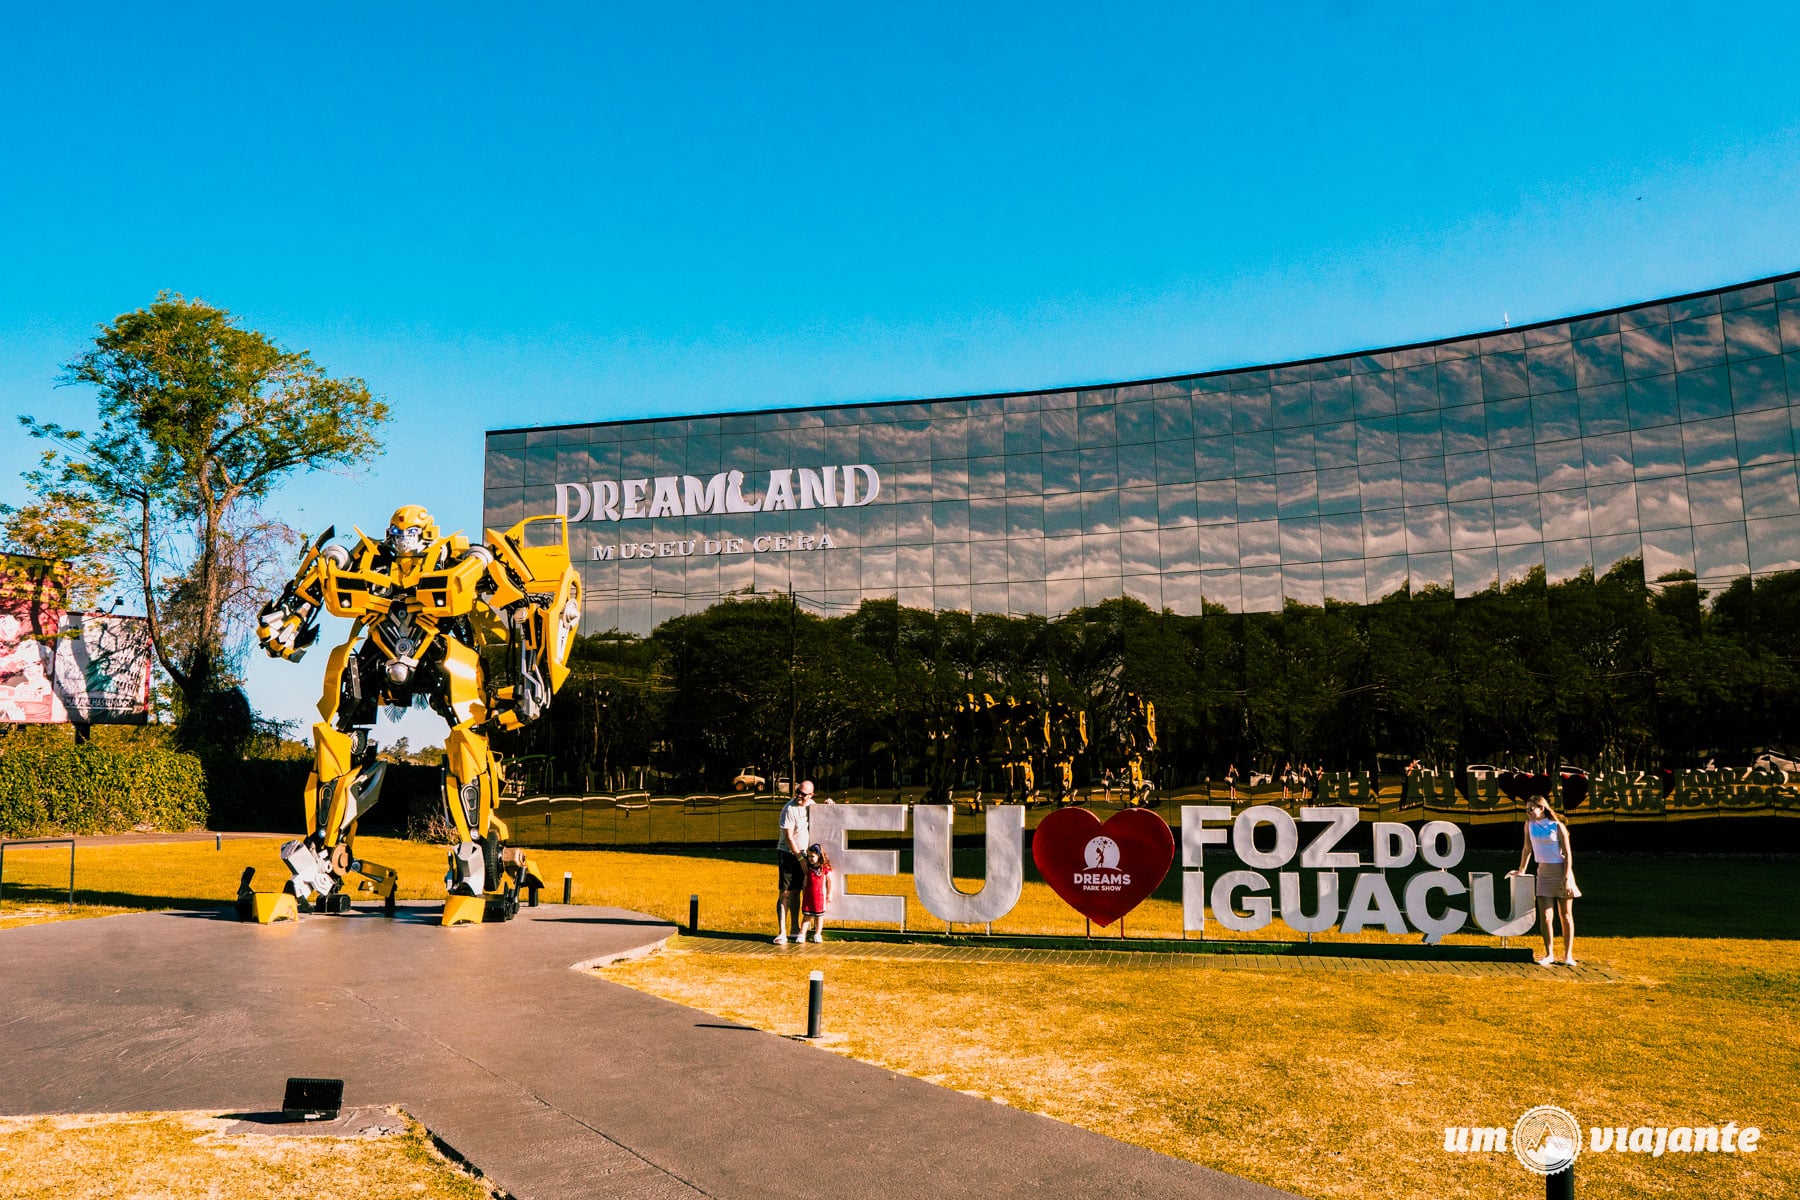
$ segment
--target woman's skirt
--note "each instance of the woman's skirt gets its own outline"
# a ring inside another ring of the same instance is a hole
[[[1535,868],[1535,894],[1537,898],[1566,899],[1574,898],[1576,894],[1573,890],[1568,879],[1567,863],[1540,863]]]

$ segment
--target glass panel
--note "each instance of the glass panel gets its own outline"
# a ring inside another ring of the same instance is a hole
[[[968,505],[968,535],[978,542],[984,538],[1004,538],[1006,534],[1006,502],[1002,500],[969,500]],[[1073,505],[1076,515],[1071,525],[1071,533],[1080,520],[1080,502],[1076,501]],[[1053,497],[1050,504],[1056,504],[1067,497]]]
[[[1294,383],[1275,386],[1272,390],[1275,428],[1287,429],[1311,425],[1313,419],[1311,383]]]
[[[1073,408],[1043,410],[1038,414],[1041,430],[1040,444],[1044,453],[1076,451],[1082,445],[1077,420],[1077,410]]]
[[[1119,536],[1115,533],[1088,533],[1083,536],[1083,575],[1089,578],[1119,575],[1121,568]]]
[[[1675,369],[1674,357],[1669,328],[1665,325],[1654,325],[1646,327],[1624,330],[1621,336],[1625,378],[1629,380],[1670,373]]]
[[[1117,426],[1112,405],[1095,405],[1077,409],[1080,445],[1084,448],[1103,446],[1113,447],[1117,445]]]
[[[1541,543],[1532,543],[1498,547],[1497,554],[1500,576],[1503,585],[1526,581],[1535,572],[1541,571],[1544,566],[1543,549]]]
[[[1494,448],[1527,445],[1535,440],[1530,400],[1523,398],[1504,401],[1492,401],[1485,405],[1489,447]]]
[[[1396,412],[1409,413],[1426,411],[1435,412],[1441,404],[1437,386],[1437,370],[1434,364],[1427,364],[1394,371]]]
[[[1446,406],[1476,405],[1484,399],[1481,383],[1481,364],[1479,358],[1465,358],[1451,361],[1440,361],[1437,368],[1440,397]]]
[[[1195,434],[1189,400],[1186,396],[1158,399],[1155,405],[1157,427],[1156,436],[1159,443],[1188,439]]]
[[[1362,515],[1355,513],[1345,513],[1319,517],[1322,556],[1326,559],[1361,559],[1364,554]]]
[[[1716,420],[1684,423],[1682,430],[1686,468],[1690,473],[1737,465],[1737,455],[1734,422],[1727,417]]]
[[[1489,469],[1489,457],[1486,451],[1446,456],[1445,465],[1447,495],[1450,500],[1462,500],[1489,496],[1492,491]]]
[[[1282,588],[1284,601],[1317,607],[1323,605],[1323,588],[1319,563],[1284,563],[1282,569]]]
[[[1357,461],[1356,426],[1353,422],[1344,421],[1319,426],[1314,429],[1314,448],[1315,460],[1320,468],[1354,466]]]
[[[1687,528],[1691,523],[1685,478],[1679,475],[1640,482],[1636,490],[1638,501],[1640,525],[1642,529]]]
[[[1639,480],[1679,474],[1683,471],[1682,432],[1680,426],[1664,426],[1653,429],[1636,431],[1631,434],[1635,474]]]
[[[1008,577],[1008,542],[1004,541],[970,543],[970,580],[972,584],[1004,583]]]
[[[1274,435],[1271,431],[1237,435],[1235,439],[1235,454],[1236,470],[1239,475],[1272,475],[1274,471]]]
[[[1616,334],[1576,341],[1573,345],[1576,386],[1584,388],[1620,382],[1624,379],[1624,364],[1621,340]]]
[[[1045,453],[1042,457],[1043,482],[1045,493],[1061,493],[1081,490],[1081,452],[1073,450]]]
[[[1686,372],[1677,376],[1677,388],[1679,407],[1683,421],[1727,415],[1732,409],[1728,373],[1724,367]]]
[[[1216,524],[1222,522],[1235,522],[1237,518],[1236,495],[1236,486],[1234,481],[1227,479],[1196,484],[1197,510],[1197,519],[1201,525]]]
[[[1399,462],[1380,462],[1359,467],[1359,476],[1362,504],[1365,509],[1396,507],[1402,503],[1402,492],[1400,466]]]
[[[1204,569],[1236,569],[1240,562],[1236,524],[1204,526],[1197,527],[1200,566]]]
[[[1029,496],[1006,500],[1006,536],[1010,538],[1031,537],[1041,537],[1044,532],[1044,502],[1041,497]]]
[[[1359,418],[1392,415],[1396,411],[1392,387],[1391,374],[1385,372],[1369,373],[1352,376],[1352,387],[1355,415]]]
[[[1047,535],[1078,534],[1083,531],[1082,518],[1082,496],[1079,492],[1044,497],[1045,531]]]
[[[1743,505],[1747,516],[1756,517],[1787,516],[1800,511],[1800,494],[1796,493],[1795,463],[1783,462],[1743,469],[1740,473]]]
[[[1155,529],[1125,532],[1120,538],[1121,568],[1125,574],[1152,574],[1160,570],[1161,553],[1159,535]]]
[[[1047,537],[1044,541],[1046,576],[1051,579],[1078,578],[1082,573],[1082,535],[1075,534],[1061,537]]]
[[[1444,452],[1444,443],[1440,415],[1435,409],[1430,411],[1406,413],[1398,418],[1397,423],[1400,442],[1400,457],[1408,459],[1441,457]]]
[[[1085,603],[1089,606],[1098,605],[1123,596],[1122,580],[1117,576],[1105,578],[1088,578],[1084,580]]]
[[[1406,547],[1406,537],[1404,509],[1386,509],[1364,513],[1363,517],[1365,553],[1371,557],[1404,554]]]
[[[1120,492],[1120,528],[1125,529],[1153,529],[1157,526],[1158,504],[1158,493],[1154,487],[1129,488]]]
[[[1119,486],[1126,488],[1139,488],[1155,486],[1156,481],[1154,448],[1149,445],[1123,446],[1119,451]]]
[[[1599,487],[1589,486],[1587,497],[1590,528],[1596,537],[1614,535],[1635,534],[1639,528],[1636,489],[1632,482]]]
[[[1233,431],[1240,434],[1252,431],[1266,431],[1272,428],[1272,403],[1269,388],[1260,388],[1232,393]]]
[[[1642,538],[1646,579],[1656,581],[1678,572],[1692,573],[1695,566],[1692,531],[1685,525],[1679,528],[1646,532]]]
[[[1046,561],[1044,541],[1040,539],[1018,539],[1006,543],[1008,562],[1008,580],[1014,582],[1046,579]]]
[[[1748,413],[1741,413],[1736,417],[1735,424],[1738,459],[1743,466],[1750,466],[1794,458],[1794,442],[1788,413],[1780,408]]]
[[[1407,460],[1402,463],[1403,491],[1404,504],[1411,505],[1426,503],[1442,503],[1447,499],[1445,486],[1444,461],[1440,458]]]
[[[1231,479],[1235,474],[1235,455],[1233,439],[1227,437],[1197,438],[1195,442],[1196,458],[1196,478],[1200,480]]]
[[[969,497],[974,498],[997,497],[1005,495],[1005,459],[1000,457],[970,458],[969,463]]]
[[[1540,541],[1542,537],[1542,522],[1538,493],[1496,498],[1493,502],[1493,518],[1496,543],[1503,545],[1515,545]]]
[[[1194,486],[1190,485],[1166,485],[1158,489],[1158,524],[1164,529],[1197,523],[1197,512]]]
[[[1778,358],[1761,358],[1733,364],[1730,370],[1730,385],[1732,405],[1738,412],[1784,406],[1789,397],[1784,382],[1783,361]]]
[[[1243,612],[1279,612],[1281,607],[1281,583],[1279,566],[1262,568],[1247,568],[1241,572],[1243,595]]]
[[[1491,401],[1524,396],[1528,393],[1526,357],[1523,350],[1485,354],[1481,359],[1484,396]]]
[[[1676,368],[1683,371],[1719,365],[1725,358],[1722,321],[1717,315],[1675,322],[1671,327]]]
[[[1313,385],[1315,411],[1320,424],[1349,422],[1356,416],[1350,377],[1317,380]],[[1800,331],[1800,306],[1796,307],[1795,328]],[[1800,348],[1800,333],[1796,334],[1796,348]]]
[[[1693,523],[1698,526],[1731,520],[1741,520],[1744,514],[1739,473],[1734,470],[1690,474],[1686,481]]]
[[[1090,533],[1114,533],[1120,528],[1119,505],[1119,494],[1115,492],[1082,492],[1083,531]]]
[[[1159,532],[1159,559],[1161,567],[1164,571],[1191,570],[1200,565],[1199,550],[1199,531],[1195,526],[1174,529],[1164,528]]]
[[[1397,421],[1393,417],[1357,421],[1358,461],[1363,464],[1396,460],[1400,457]]]
[[[933,548],[933,576],[936,586],[965,586],[970,582],[971,556],[969,545],[965,543],[936,543]]]
[[[1319,519],[1315,517],[1283,518],[1280,522],[1280,555],[1283,563],[1318,561],[1321,556]]]
[[[1575,387],[1576,380],[1573,354],[1569,343],[1562,342],[1551,345],[1528,348],[1528,385],[1533,394],[1568,391]]]
[[[1367,590],[1363,563],[1359,558],[1353,561],[1341,562],[1327,562],[1322,565],[1322,589],[1326,600],[1340,603],[1360,605],[1366,602]]]
[[[1278,473],[1315,470],[1314,431],[1309,427],[1282,430],[1275,441],[1275,466]]]
[[[1277,485],[1279,512],[1282,517],[1315,515],[1320,511],[1319,478],[1316,472],[1307,472],[1277,476]]]
[[[1714,577],[1734,577],[1748,573],[1749,564],[1744,523],[1740,522],[1715,525],[1697,525],[1694,530],[1696,573],[1703,578]]]
[[[1586,480],[1589,484],[1626,482],[1633,479],[1635,475],[1631,453],[1631,436],[1625,432],[1608,436],[1586,438],[1583,442]]]
[[[1161,580],[1164,606],[1179,615],[1198,616],[1202,610],[1201,574],[1195,571],[1164,572]]]
[[[1239,520],[1262,520],[1275,518],[1278,512],[1276,484],[1272,475],[1255,478],[1240,478],[1237,482],[1237,507]]]
[[[1532,401],[1535,436],[1538,441],[1560,440],[1579,436],[1581,431],[1579,405],[1574,392],[1562,392],[1535,396]]]
[[[1486,411],[1484,405],[1469,405],[1443,411],[1441,415],[1443,444],[1447,453],[1459,453],[1487,449],[1486,424]],[[1405,443],[1405,432],[1403,428],[1403,447]]]
[[[1242,565],[1247,567],[1275,564],[1280,562],[1278,521],[1273,520],[1241,521],[1238,526],[1239,557]]]
[[[1579,439],[1565,441],[1541,443],[1536,447],[1537,471],[1540,488],[1568,488],[1582,485],[1585,481],[1585,455],[1583,445]]]
[[[1788,571],[1800,569],[1800,516],[1790,516],[1748,521],[1747,526],[1749,556],[1752,569],[1759,572],[1774,571]]]
[[[1543,545],[1545,571],[1548,582],[1555,583],[1567,580],[1592,569],[1592,552],[1590,543],[1586,538],[1566,541],[1546,541]]]
[[[1161,484],[1190,484],[1195,478],[1195,454],[1193,439],[1172,439],[1158,442],[1155,448],[1157,482]]]
[[[1372,558],[1365,561],[1366,596],[1369,603],[1375,603],[1406,589],[1409,574],[1406,555]]]
[[[1460,597],[1473,595],[1495,586],[1498,580],[1498,555],[1493,548],[1456,551],[1453,555],[1452,562],[1455,594]]]
[[[1447,505],[1426,505],[1405,509],[1406,537],[1408,554],[1414,555],[1444,552],[1450,549],[1448,514]]]
[[[1243,609],[1240,572],[1235,569],[1231,570],[1202,571],[1202,596],[1204,604],[1221,608],[1230,613],[1241,613]]]
[[[1493,545],[1495,540],[1493,524],[1493,506],[1490,501],[1482,500],[1449,504],[1451,547],[1458,550]]]
[[[1737,310],[1726,314],[1723,323],[1724,334],[1728,355],[1734,360],[1779,354],[1782,348],[1776,307],[1772,304]]]
[[[1362,506],[1358,472],[1353,466],[1338,469],[1319,471],[1315,476],[1319,511],[1329,513],[1358,512]]]

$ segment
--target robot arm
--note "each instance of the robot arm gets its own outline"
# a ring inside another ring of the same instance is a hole
[[[333,568],[341,570],[349,566],[349,553],[340,546],[326,544],[336,530],[328,527],[304,553],[297,574],[284,587],[280,595],[261,609],[257,626],[258,641],[271,657],[299,661],[318,637],[317,616],[324,602],[324,586]]]
[[[568,676],[567,661],[581,617],[581,582],[568,557],[566,520],[558,517],[525,520],[504,533],[489,531],[486,546],[471,549],[470,559],[486,556],[485,574],[476,589],[505,632],[511,652],[512,683],[497,690],[494,718],[503,729],[514,729],[540,717]],[[525,526],[545,520],[560,522],[563,537],[554,545],[527,546]]]

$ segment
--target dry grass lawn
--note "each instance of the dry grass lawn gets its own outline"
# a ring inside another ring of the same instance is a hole
[[[1765,1133],[1755,1155],[1590,1155],[1577,1167],[1582,1196],[1800,1197],[1800,1124],[1792,1090],[1800,1066],[1800,911],[1792,903],[1793,863],[1783,858],[1593,854],[1582,861],[1581,958],[1611,964],[1626,981],[1576,985],[1550,972],[1524,980],[1414,973],[1178,970],[827,961],[827,1025],[835,1050],[1314,1197],[1540,1195],[1542,1187],[1509,1156],[1448,1155],[1441,1150],[1445,1125],[1507,1125],[1532,1104],[1559,1103],[1590,1125],[1758,1125]],[[701,894],[703,928],[749,934],[772,932],[773,864],[767,850],[534,851],[558,899],[563,870],[574,872],[576,900],[685,920],[689,893]],[[81,913],[229,903],[242,865],[256,865],[264,887],[286,878],[273,839],[194,844],[82,847],[76,863]],[[802,1027],[808,962],[673,953],[607,971],[607,977],[719,1014],[787,1034]],[[403,899],[441,897],[442,849],[370,837],[358,850],[401,871]],[[3,923],[18,905],[51,913],[67,859],[9,852]],[[1083,922],[1030,875],[1019,907],[995,932],[1083,932]],[[1179,935],[1179,883],[1172,879],[1129,920],[1132,936]],[[1509,855],[1471,855],[1468,868],[1504,873]],[[980,876],[979,853],[958,855],[958,876]],[[911,893],[907,876],[855,885]]]
[[[194,1112],[0,1117],[0,1198],[7,1200],[144,1200],[178,1197],[214,1200],[356,1200],[372,1196],[388,1200],[491,1200],[493,1194],[484,1184],[440,1155],[421,1126],[407,1119],[404,1133],[370,1138],[298,1137],[225,1134],[236,1118]]]

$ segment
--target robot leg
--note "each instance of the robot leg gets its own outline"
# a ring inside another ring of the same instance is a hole
[[[451,848],[445,880],[448,889],[442,921],[443,926],[508,920],[517,913],[519,888],[540,889],[544,883],[536,866],[521,850],[503,846],[510,831],[494,811],[502,775],[485,738],[473,731],[471,722],[454,727],[446,741],[445,806],[458,835],[458,843]]]

